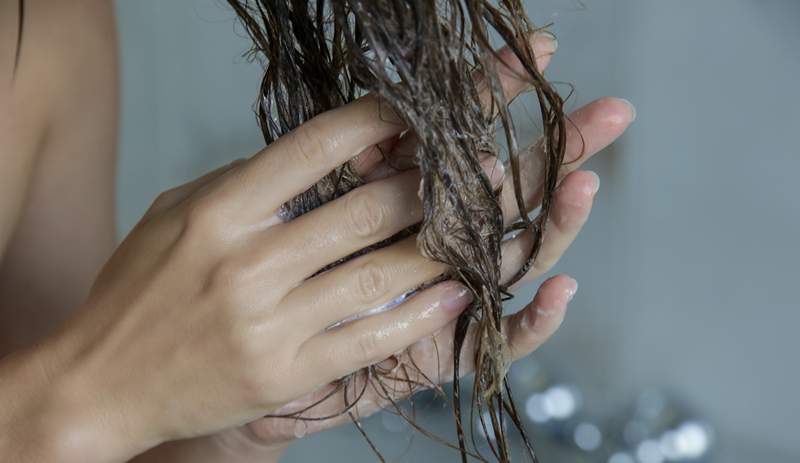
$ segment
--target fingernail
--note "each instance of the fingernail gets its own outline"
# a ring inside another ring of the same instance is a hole
[[[493,187],[497,188],[503,183],[505,170],[502,162],[498,158],[491,156],[481,161],[481,166],[488,177]]]
[[[445,291],[441,299],[441,305],[446,310],[456,312],[461,312],[473,299],[472,291],[463,285],[458,283],[454,283]]]
[[[627,104],[630,110],[630,122],[631,122],[635,121],[637,116],[637,112],[636,108],[629,100],[622,98],[620,100]]]
[[[548,31],[543,30],[536,33],[535,37],[537,40],[536,45],[537,51],[540,51],[549,53],[553,53],[557,50],[558,46],[558,41],[555,35]],[[539,38],[544,38],[544,41],[538,41]]]
[[[600,179],[597,173],[596,173],[592,171],[588,171],[589,175],[590,173],[594,178],[594,182],[591,187],[590,194],[592,196],[593,196],[599,191],[600,183]]]
[[[567,289],[566,288],[567,302],[568,302],[572,301],[578,289],[578,282],[573,278],[569,277],[570,282]]]

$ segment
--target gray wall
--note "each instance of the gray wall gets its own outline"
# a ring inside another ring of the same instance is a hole
[[[800,170],[800,92],[794,87],[800,79],[800,2],[789,0],[629,0],[607,1],[539,0],[531,3],[531,12],[540,22],[553,18],[561,49],[550,71],[550,78],[574,83],[579,91],[570,104],[574,107],[605,94],[625,96],[638,106],[638,119],[623,140],[588,164],[601,174],[602,185],[590,224],[557,269],[575,275],[582,285],[562,330],[537,356],[549,368],[585,388],[587,403],[600,404],[598,412],[619,406],[643,388],[658,387],[674,392],[716,427],[719,447],[716,462],[800,461],[800,373],[797,362],[800,309],[797,296],[800,224],[797,174]],[[124,99],[120,173],[120,226],[127,231],[158,192],[260,147],[260,137],[250,109],[260,70],[239,57],[248,44],[221,0],[128,1],[118,1],[123,57]],[[304,439],[292,448],[285,461],[311,461],[316,456],[343,455],[335,461],[375,461],[364,444],[350,428]],[[423,462],[434,455],[453,456],[418,438],[409,454]]]

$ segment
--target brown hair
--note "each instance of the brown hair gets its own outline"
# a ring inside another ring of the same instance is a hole
[[[18,22],[17,39],[15,47],[15,53],[13,66],[12,71],[12,76],[16,76],[16,71],[18,67],[21,55],[24,26],[25,10],[25,0],[19,0],[18,5]]]
[[[562,99],[538,70],[529,38],[536,30],[529,21],[519,0],[229,0],[253,41],[252,56],[262,59],[265,70],[257,105],[258,118],[267,144],[318,114],[344,104],[368,92],[376,94],[407,124],[409,136],[417,137],[416,164],[420,170],[424,218],[418,229],[418,247],[424,256],[448,264],[452,270],[446,277],[460,279],[475,293],[474,303],[457,319],[454,346],[454,396],[452,401],[462,462],[472,455],[485,462],[474,444],[472,450],[467,447],[460,403],[459,359],[470,325],[475,325],[475,379],[472,393],[473,411],[486,435],[495,436],[489,447],[498,461],[511,461],[503,420],[509,419],[522,436],[531,460],[536,461],[513,401],[506,374],[510,361],[501,325],[503,300],[510,296],[506,289],[526,273],[539,250],[565,150],[565,122]],[[499,81],[490,35],[495,33],[522,63],[522,78],[530,84],[538,99],[543,130],[544,173],[543,198],[539,216],[529,219],[520,181],[519,147],[514,123]],[[497,155],[495,120],[499,120],[504,132],[520,221],[505,229],[498,197],[480,165],[482,151]],[[363,184],[349,164],[344,164],[284,207],[290,216],[299,215]],[[531,230],[535,241],[525,264],[507,284],[500,285],[501,242],[507,233],[520,230]],[[487,112],[480,102],[480,91],[488,88],[491,94],[491,111]],[[381,373],[373,370],[368,377],[378,381]]]

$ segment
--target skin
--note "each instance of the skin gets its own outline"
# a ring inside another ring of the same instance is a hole
[[[421,218],[416,171],[398,172],[379,159],[377,147],[391,146],[399,157],[413,147],[414,139],[397,137],[404,127],[379,110],[379,101],[371,95],[318,117],[258,153],[160,195],[106,264],[99,270],[113,247],[113,179],[117,90],[111,4],[100,0],[48,1],[30,1],[23,57],[13,83],[10,71],[15,21],[0,20],[0,76],[0,151],[4,168],[0,172],[0,244],[4,264],[0,276],[0,354],[0,429],[0,456],[6,461],[117,462],[191,461],[200,462],[275,461],[297,432],[297,421],[262,416],[295,411],[326,393],[337,378],[376,363],[398,372],[413,359],[426,377],[441,383],[451,378],[453,322],[469,301],[469,294],[456,282],[443,282],[419,294],[393,310],[327,332],[326,326],[383,302],[443,272],[443,266],[420,257],[411,238],[353,260],[326,273],[311,277],[321,267],[413,224]],[[586,222],[599,183],[596,174],[577,170],[581,163],[621,135],[635,114],[624,100],[604,97],[574,113],[563,176],[541,254],[527,279],[548,273]],[[514,358],[531,353],[557,329],[578,284],[561,274],[546,281],[526,309],[503,320]],[[275,209],[332,169],[358,155],[357,170],[372,182],[287,224],[275,219]],[[531,209],[537,205],[541,153],[533,146],[523,158],[524,187]],[[503,276],[512,275],[530,245],[530,236],[523,234],[504,244]],[[516,208],[500,164],[488,158],[485,170],[501,189],[506,221],[513,221]],[[515,76],[512,55],[501,50],[504,87],[510,97],[526,89]],[[356,412],[363,417],[387,404],[370,391]],[[317,417],[341,410],[343,399],[338,395],[308,413]],[[348,421],[345,417],[303,424],[303,433],[316,432]],[[545,36],[534,39],[544,68],[555,44]],[[15,2],[0,3],[0,18],[16,18]],[[393,396],[399,399],[415,391],[395,384]],[[470,343],[463,354],[464,374],[471,368]]]

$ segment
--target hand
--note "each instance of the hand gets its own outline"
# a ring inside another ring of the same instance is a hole
[[[546,273],[554,266],[575,238],[588,217],[599,180],[595,173],[576,170],[584,161],[618,137],[632,120],[633,114],[628,104],[617,99],[604,98],[588,105],[571,116],[585,138],[586,150],[583,157],[562,168],[564,178],[556,193],[555,206],[548,224],[540,254],[529,272],[516,286],[529,282]],[[567,305],[577,291],[577,283],[570,277],[559,275],[547,280],[541,285],[533,301],[519,312],[504,318],[503,325],[514,360],[530,354],[553,335],[563,321]],[[385,384],[393,400],[400,400],[424,388],[452,381],[453,353],[452,349],[455,323],[451,322],[445,329],[414,344],[402,355],[386,364],[401,378]],[[350,417],[345,414],[336,418],[320,421],[301,421],[290,418],[266,418],[249,424],[246,430],[238,430],[239,436],[221,435],[222,440],[244,447],[243,440],[251,440],[255,445],[270,448],[289,442],[298,436],[325,430],[350,421]],[[503,277],[509,279],[525,260],[533,241],[532,235],[525,233],[503,245]],[[370,387],[352,413],[362,418],[390,405],[383,392]],[[306,417],[326,416],[338,413],[345,408],[343,396],[336,396],[299,415]],[[281,409],[281,413],[290,414],[318,401],[330,391],[330,385]],[[469,334],[461,355],[461,375],[472,372],[474,353]],[[575,159],[580,151],[580,139],[573,129],[568,154],[569,159]],[[541,185],[541,179],[535,174],[525,178],[531,200],[537,198],[534,185]],[[504,197],[504,211],[514,211],[516,203],[512,196]],[[530,165],[543,157],[535,148],[524,161]],[[414,243],[408,243],[408,254],[412,253]],[[532,207],[538,206],[538,201],[527,202]],[[363,386],[363,379],[355,382]],[[408,381],[415,385],[409,389]]]
[[[252,158],[220,169],[190,183],[161,195],[116,251],[99,276],[83,309],[47,345],[52,353],[47,363],[57,396],[52,401],[59,414],[49,416],[46,425],[62,435],[47,444],[59,446],[59,461],[90,461],[90,457],[102,462],[128,458],[162,442],[213,433],[245,424],[316,390],[319,386],[380,361],[447,326],[470,303],[471,293],[456,281],[443,282],[418,294],[394,310],[329,331],[325,327],[441,274],[444,269],[421,258],[408,240],[359,258],[310,279],[319,269],[421,221],[422,211],[417,195],[419,175],[413,170],[371,183],[286,224],[274,216],[280,205],[353,156],[404,130],[371,95],[314,118]]]
[[[556,193],[555,206],[546,230],[543,246],[533,267],[519,285],[547,273],[556,263],[575,238],[588,217],[600,181],[594,173],[577,170],[582,163],[619,137],[636,116],[632,106],[624,100],[604,97],[571,114],[568,129],[568,144],[565,163],[561,170],[562,181]],[[577,289],[576,281],[561,275],[548,280],[542,285],[533,301],[523,310],[504,319],[504,327],[515,359],[528,355],[550,337],[562,323],[567,304]],[[388,381],[386,385],[393,399],[399,400],[422,388],[452,380],[452,342],[455,323],[451,322],[445,329],[410,346],[403,355],[385,362],[387,367],[400,376],[398,381]],[[227,450],[227,456],[251,453],[265,455],[277,452],[297,436],[324,430],[351,420],[344,414],[339,417],[320,421],[304,421],[291,418],[269,418],[258,420],[244,427],[223,432],[209,438]],[[397,158],[413,154],[415,141],[411,138],[383,145],[383,151],[391,147],[392,166],[381,161],[382,155],[360,156],[358,167],[367,179],[380,179],[398,173],[394,166]],[[384,259],[404,268],[415,268],[422,275],[434,274],[442,269],[417,254],[413,237],[391,248],[373,253],[370,258]],[[524,152],[521,168],[524,193],[527,205],[532,209],[540,204],[542,182],[540,164],[545,157],[536,143]],[[505,244],[503,250],[503,278],[508,279],[522,264],[532,245],[532,234],[524,233]],[[380,392],[370,387],[352,413],[363,418],[391,403]],[[345,408],[343,396],[337,395],[300,415],[307,417],[319,417],[339,413]],[[282,408],[281,413],[288,414],[301,410],[323,398],[335,385],[329,384]],[[502,201],[506,224],[513,222],[518,216],[511,180],[505,179]],[[514,78],[514,72],[503,72],[503,82],[507,95],[512,97],[524,89],[524,85]],[[474,353],[471,344],[466,344],[461,354],[462,375],[471,372]],[[414,282],[424,281],[417,276],[409,277],[399,273],[392,276],[398,287],[413,287]],[[548,41],[540,39],[534,42],[541,57],[539,64],[543,67],[549,62]],[[513,54],[501,50],[501,55],[510,69],[514,69]],[[409,366],[412,360],[417,368],[403,369],[403,365]],[[409,389],[406,379],[417,384]]]

